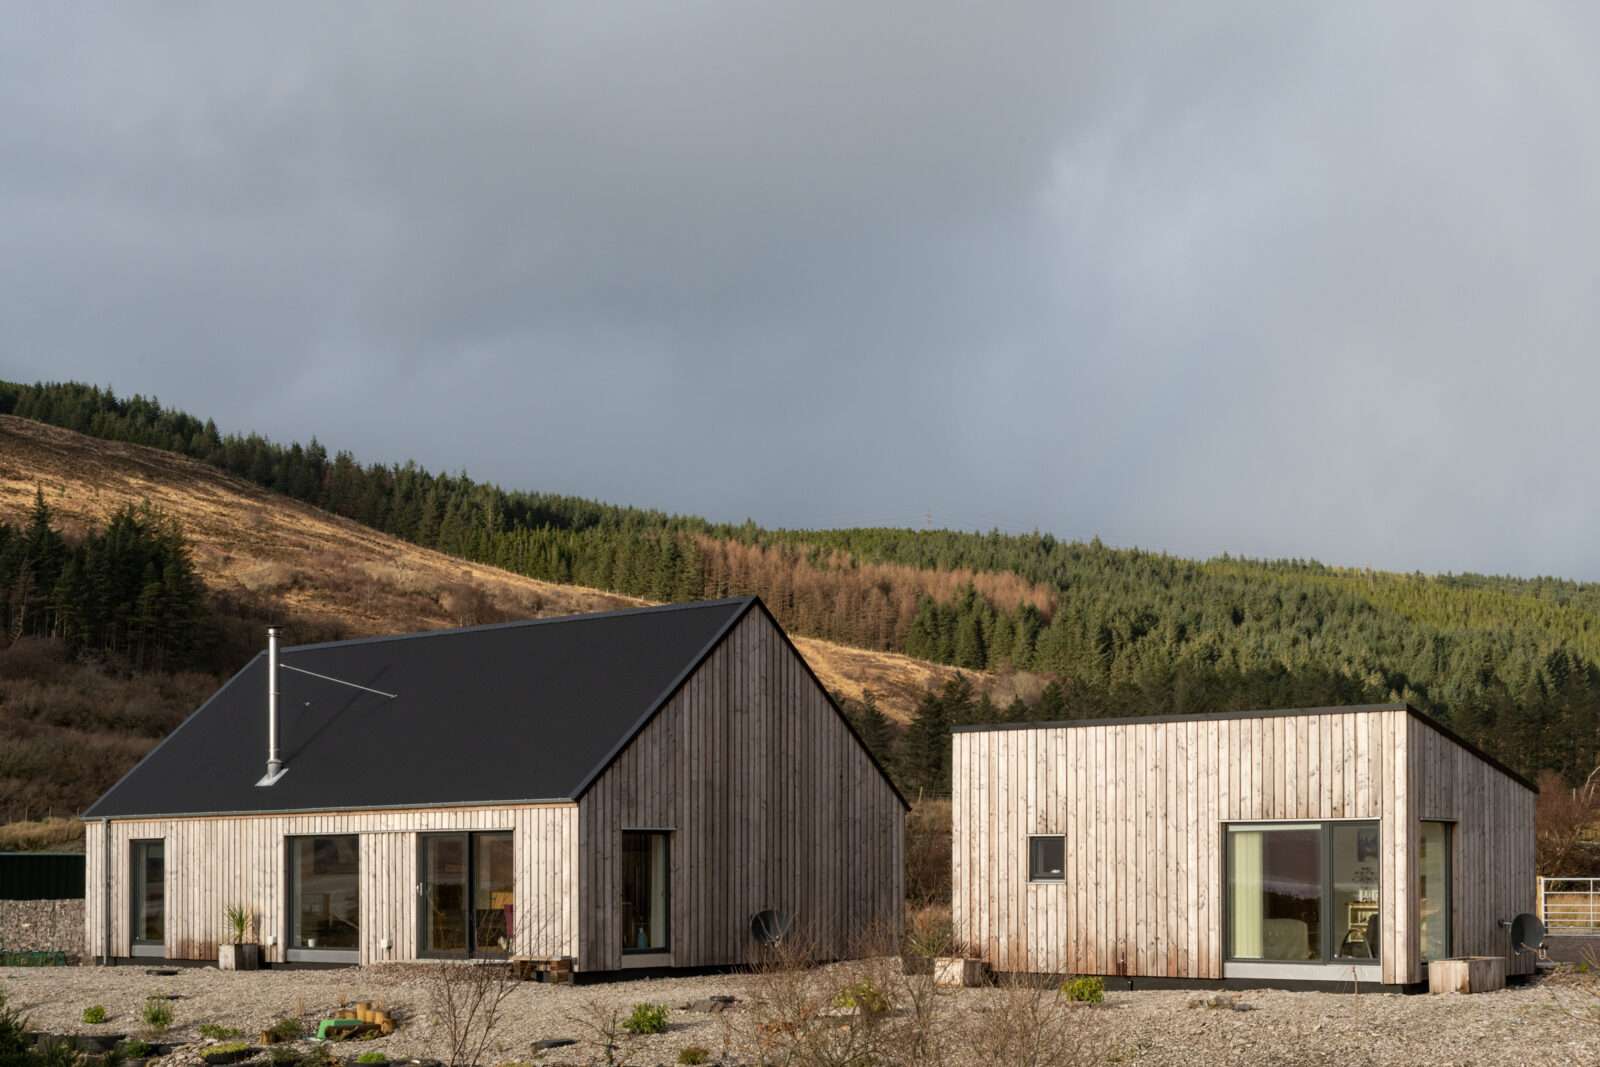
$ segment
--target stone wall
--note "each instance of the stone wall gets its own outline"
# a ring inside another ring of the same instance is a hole
[[[61,900],[0,900],[0,950],[11,952],[62,952],[71,957],[79,957],[83,954],[85,935],[85,902],[81,899]]]

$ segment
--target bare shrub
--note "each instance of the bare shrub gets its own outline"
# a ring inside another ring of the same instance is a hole
[[[1115,1051],[1097,1010],[1068,1005],[1050,983],[1017,977],[1003,980],[996,989],[974,992],[975,1005],[964,1015],[951,1036],[957,1059],[964,1063],[1003,1064],[1019,1067],[1072,1067],[1109,1062]]]
[[[753,1051],[762,1065],[819,1065],[823,1067],[933,1067],[947,1062],[948,1035],[941,1032],[946,1023],[948,997],[934,986],[931,973],[907,974],[898,957],[890,954],[898,945],[899,937],[868,929],[851,950],[876,954],[843,963],[820,964],[813,962],[819,953],[813,940],[805,936],[788,937],[779,946],[766,950],[756,969],[750,1016]]]
[[[441,590],[438,595],[440,605],[460,627],[508,621],[507,617],[499,610],[488,593],[480,586],[463,583],[454,583]]]
[[[270,594],[282,592],[292,587],[299,575],[295,568],[284,562],[267,560],[241,568],[236,574],[236,578],[240,585],[250,592],[256,594]]]
[[[535,592],[517,589],[513,586],[498,590],[496,601],[501,611],[514,619],[530,619],[539,617],[546,607],[546,598]]]
[[[590,999],[584,1001],[580,1011],[568,1016],[569,1020],[586,1033],[585,1043],[593,1046],[608,1067],[617,1063],[617,1056],[623,1049],[625,1034],[622,1017],[619,1010],[598,1000]]]
[[[393,562],[381,562],[365,561],[358,564],[356,569],[371,583],[397,593],[416,594],[430,591],[434,583],[433,577],[426,577],[416,568]]]
[[[491,1048],[498,1055],[506,1050],[494,1041],[503,1020],[504,1003],[520,982],[509,962],[459,962],[435,964],[428,969],[425,983],[431,1013],[442,1034],[443,1061],[452,1067],[477,1067]],[[545,947],[555,926],[537,911],[520,916],[506,932],[506,949],[513,954],[531,947]]]
[[[812,954],[791,938],[785,944],[768,951],[756,971],[750,1016],[754,1031],[751,1037],[758,1063],[772,1067],[857,1067],[890,1063],[894,1040],[893,1013],[897,1006],[891,989],[894,970],[881,961],[820,966],[810,963]],[[861,995],[864,989],[874,990],[872,998]],[[864,1008],[862,1001],[874,1001]]]
[[[68,669],[68,654],[64,642],[25,637],[15,641],[0,652],[0,679],[10,684],[26,681],[45,683],[56,682]]]
[[[509,965],[498,963],[443,963],[430,967],[426,982],[431,1012],[443,1032],[443,1060],[453,1067],[475,1067],[481,1063],[502,1021],[501,1010],[516,983]]]
[[[923,800],[914,805],[906,820],[905,829],[905,888],[907,901],[914,906],[942,905],[948,908],[952,898],[952,809],[950,800]]]

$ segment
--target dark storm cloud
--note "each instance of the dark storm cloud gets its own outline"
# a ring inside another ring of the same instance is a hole
[[[0,37],[0,307],[6,376],[92,378],[283,438],[312,435],[372,458],[420,460],[505,482],[770,524],[919,523],[1047,530],[1202,555],[1226,550],[1389,566],[1600,575],[1589,483],[1597,272],[1590,246],[1600,220],[1595,20],[1584,7],[1417,5],[966,6],[829,4],[21,7]]]

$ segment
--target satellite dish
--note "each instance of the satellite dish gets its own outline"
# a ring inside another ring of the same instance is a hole
[[[759,912],[752,918],[751,931],[754,938],[760,943],[770,947],[779,945],[789,933],[793,924],[793,917],[785,912],[768,909]]]
[[[1511,924],[1511,940],[1514,951],[1537,951],[1543,947],[1546,934],[1546,927],[1536,914],[1524,913],[1517,916]]]

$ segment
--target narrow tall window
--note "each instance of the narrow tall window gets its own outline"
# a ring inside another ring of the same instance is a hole
[[[1450,954],[1451,896],[1451,824],[1425,820],[1421,825],[1418,855],[1420,926],[1420,949],[1423,960],[1436,960],[1448,958]]]
[[[1034,835],[1029,837],[1029,880],[1033,882],[1059,882],[1064,880],[1065,854],[1065,836]]]
[[[669,907],[670,849],[669,834],[654,831],[623,831],[622,836],[622,891],[623,953],[665,952],[670,950]]]
[[[355,835],[288,838],[289,864],[290,927],[288,946],[288,960],[356,961],[359,957],[359,838]]]
[[[132,842],[132,922],[131,955],[160,956],[164,953],[165,882],[164,842],[159,840],[138,840]]]

